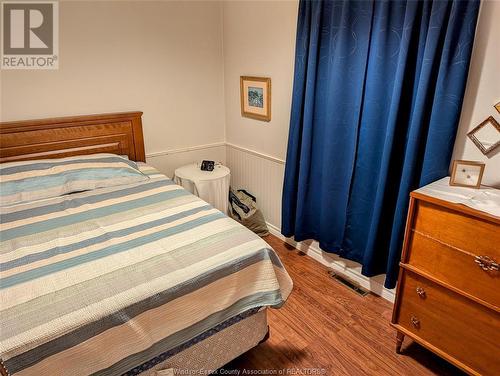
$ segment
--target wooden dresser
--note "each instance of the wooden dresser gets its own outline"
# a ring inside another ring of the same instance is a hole
[[[449,361],[468,373],[475,375],[500,375],[500,273],[497,268],[500,257],[500,218],[486,212],[417,191],[411,193],[409,210],[392,324],[397,330],[396,352],[400,352],[405,335]]]

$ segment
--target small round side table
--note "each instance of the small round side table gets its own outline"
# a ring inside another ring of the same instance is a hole
[[[228,209],[228,200],[230,180],[230,169],[222,165],[216,165],[213,171],[202,171],[198,163],[193,163],[176,169],[174,173],[174,182],[192,193],[196,195],[216,208],[226,214]]]

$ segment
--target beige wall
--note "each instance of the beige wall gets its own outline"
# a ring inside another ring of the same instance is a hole
[[[276,232],[281,227],[281,198],[289,125],[293,81],[298,0],[289,1],[225,1],[223,7],[223,28],[226,139],[228,144],[226,157],[228,166],[232,169],[231,184],[236,188],[245,188],[257,197],[257,202],[268,222]],[[240,111],[240,79],[242,75],[272,77],[272,118],[269,123],[242,117]]]
[[[61,1],[60,6],[60,69],[55,71],[1,71],[1,117],[2,121],[56,116],[133,110],[144,111],[143,118],[146,152],[150,153],[224,141],[224,104],[222,38],[222,6],[221,2],[115,1],[92,2],[88,1]],[[149,160],[170,174],[177,156],[161,155]],[[219,161],[226,151],[216,149],[213,158]],[[189,156],[181,155],[178,163],[190,160]],[[212,149],[205,149],[206,155],[212,156]]]
[[[488,156],[484,156],[471,140],[467,137],[467,133],[491,115],[500,123],[500,115],[493,106],[500,101],[500,50],[498,39],[500,32],[500,1],[482,1],[475,39],[473,52],[460,123],[452,159],[462,159],[486,162],[485,172],[483,178],[483,184],[500,187],[500,148]]]
[[[267,1],[185,2],[65,1],[60,2],[60,69],[56,71],[0,71],[0,121],[53,116],[132,110],[143,110],[146,153],[155,155],[147,160],[170,175],[177,165],[201,158],[225,159],[224,141],[283,160],[286,154],[293,75],[293,68],[298,0],[285,1]],[[486,184],[500,185],[500,152],[486,159],[466,136],[467,132],[491,114],[500,120],[492,105],[499,100],[500,75],[497,68],[500,52],[495,43],[495,38],[500,32],[500,2],[485,1],[482,5],[464,105],[453,158],[481,160],[487,163],[484,180]],[[272,77],[272,121],[268,123],[240,117],[239,75],[259,75]],[[199,150],[185,150],[200,145],[213,145]]]
[[[228,144],[226,157],[228,166],[232,169],[232,185],[236,188],[246,188],[255,195],[267,221],[278,229],[280,227],[281,209],[281,196],[288,135],[293,81],[296,28],[298,8],[298,0],[290,1],[225,1],[223,7],[223,31],[226,140]],[[272,118],[270,123],[242,117],[240,111],[240,79],[242,75],[272,77]]]
[[[281,159],[285,159],[288,134],[293,77],[296,29],[298,1],[226,1],[223,6],[224,42],[224,67],[226,119],[226,142],[241,146],[273,156]],[[272,77],[272,121],[264,122],[242,117],[240,113],[240,86],[239,78],[243,75]]]

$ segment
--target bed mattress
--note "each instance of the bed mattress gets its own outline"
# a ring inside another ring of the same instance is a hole
[[[247,351],[259,344],[268,334],[266,309],[253,309],[234,317],[214,327],[181,345],[161,354],[124,374],[124,376],[157,376],[157,371],[164,370],[172,370],[175,375],[207,375],[212,373],[223,374],[217,370]]]
[[[100,189],[1,208],[0,259],[0,355],[9,373],[17,375],[116,375],[124,373],[181,345],[231,318],[257,307],[281,307],[292,289],[292,283],[286,271],[270,246],[251,232],[148,166],[140,165],[141,170],[150,177],[145,182]]]

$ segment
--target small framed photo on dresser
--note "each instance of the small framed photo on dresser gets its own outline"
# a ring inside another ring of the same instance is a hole
[[[482,177],[484,172],[485,164],[480,162],[472,161],[458,160],[454,160],[452,166],[452,173],[449,185],[454,186],[467,187],[479,189],[481,184]]]

